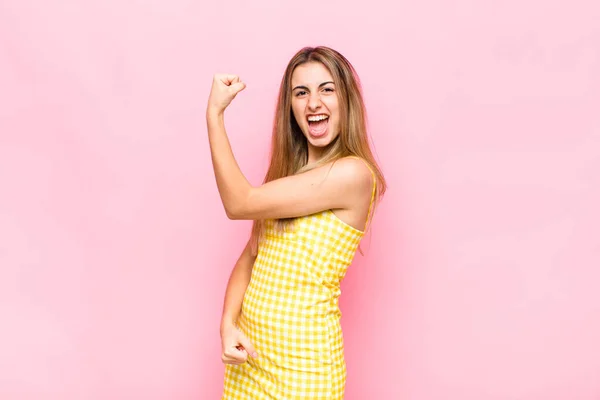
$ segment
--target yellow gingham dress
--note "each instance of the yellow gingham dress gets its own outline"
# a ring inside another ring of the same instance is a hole
[[[226,365],[222,400],[290,400],[294,399],[313,400],[323,399],[332,400],[343,399],[346,379],[346,369],[338,299],[341,293],[340,284],[353,258],[364,232],[354,228],[340,220],[330,209],[312,215],[296,218],[291,230],[283,232],[275,231],[273,220],[265,221],[265,234],[259,246],[250,281],[244,296],[238,327],[252,342],[259,354],[257,360],[249,357],[247,362],[240,365]],[[369,211],[370,215],[375,193],[375,178],[373,174],[373,189]]]

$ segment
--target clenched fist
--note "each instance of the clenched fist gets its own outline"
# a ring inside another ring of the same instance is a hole
[[[242,91],[246,86],[237,75],[227,74],[215,74],[213,78],[212,88],[210,93],[207,107],[207,111],[222,113],[240,91]]]
[[[249,355],[254,358],[259,357],[254,347],[248,338],[234,325],[230,324],[221,330],[222,350],[222,359],[223,363],[237,365],[242,364],[247,361]]]

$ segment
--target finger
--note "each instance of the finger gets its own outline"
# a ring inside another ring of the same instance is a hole
[[[245,335],[241,334],[240,333],[239,339],[238,337],[239,342],[243,347],[247,353],[248,354],[250,354],[253,358],[257,358],[258,354],[256,350],[251,342]]]
[[[230,356],[224,355],[225,362],[233,364],[242,364],[246,362],[248,357],[247,354],[242,355],[238,354],[239,355]]]
[[[232,83],[230,87],[231,87],[232,91],[236,94],[245,89],[246,86],[245,83],[241,82],[235,82],[237,83]]]
[[[240,365],[245,363],[247,361],[245,360],[240,360],[227,357],[222,357],[222,362],[225,364],[229,364]]]
[[[231,348],[227,350],[224,352],[224,356],[231,360],[234,360],[242,363],[246,361],[248,357],[248,353],[242,349],[241,350],[235,347],[231,347]]]
[[[233,359],[224,355],[222,355],[222,361],[224,364],[239,365],[243,364],[246,361],[236,360],[238,359]]]
[[[239,78],[237,75],[233,74],[223,74],[219,75],[219,80],[227,86],[231,86],[234,83],[239,82]]]

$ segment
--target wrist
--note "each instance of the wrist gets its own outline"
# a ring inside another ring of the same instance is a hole
[[[222,118],[224,114],[225,109],[220,108],[220,107],[208,105],[206,112],[206,115],[207,119],[218,118]]]
[[[220,328],[220,332],[222,333],[226,330],[236,326],[235,324],[235,320],[232,318],[228,317],[224,317],[221,321]]]

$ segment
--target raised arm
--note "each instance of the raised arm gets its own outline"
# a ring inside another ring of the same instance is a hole
[[[229,218],[234,219],[263,219],[297,217],[329,209],[349,209],[359,203],[363,196],[369,195],[372,184],[371,173],[363,162],[354,158],[346,158],[304,173],[272,181],[258,187],[253,187],[242,173],[234,156],[225,130],[224,111],[231,101],[246,86],[234,75],[215,75],[206,114],[211,156],[217,184],[223,205]]]

